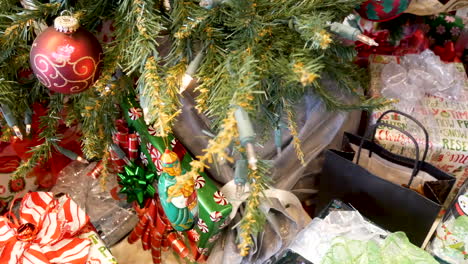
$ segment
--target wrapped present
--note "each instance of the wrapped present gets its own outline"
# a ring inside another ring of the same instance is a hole
[[[464,24],[462,18],[449,14],[440,13],[442,14],[427,17],[424,24],[421,26],[427,35],[431,45],[431,49],[438,55],[439,55],[444,62],[461,62],[460,54],[458,54],[456,46],[460,46],[459,49],[465,47],[466,43],[458,45],[457,44],[464,30]]]
[[[441,263],[447,263],[460,264],[468,262],[468,181],[465,181],[456,198],[449,209],[441,223],[439,225],[433,238],[427,249],[432,254],[442,260]]]
[[[192,235],[195,235],[198,252],[201,256],[196,259],[201,262],[208,256],[209,252],[217,239],[222,228],[226,226],[229,219],[229,215],[232,210],[232,206],[225,197],[218,189],[214,183],[205,173],[201,172],[196,179],[194,179],[193,186],[196,191],[196,198],[198,206],[197,215],[198,219],[194,221],[193,230],[195,230],[196,234],[191,231]],[[143,116],[142,111],[136,101],[130,98],[126,98],[122,103],[123,111],[127,113],[126,117],[128,125],[137,132],[141,141],[140,149],[142,153],[142,159],[147,161],[147,165],[149,169],[155,172],[160,176],[163,172],[163,167],[164,163],[161,158],[166,149],[174,151],[177,155],[180,162],[182,173],[190,171],[192,158],[190,154],[184,149],[180,142],[170,135],[166,138],[157,137],[153,128],[146,125]],[[185,197],[184,201],[191,202],[191,197]]]
[[[409,109],[399,109],[404,105],[396,104],[384,107],[372,113],[370,122],[373,124],[385,111],[392,109],[402,110],[410,114],[423,123],[424,127],[429,131],[429,151],[426,161],[441,169],[457,178],[455,186],[447,199],[446,206],[452,201],[461,185],[468,176],[468,142],[467,138],[468,132],[468,112],[466,108],[468,97],[466,80],[460,95],[457,100],[452,100],[423,93],[420,99],[414,101],[413,105]],[[392,152],[402,155],[414,158],[414,147],[410,140],[396,131],[385,128],[379,128],[376,133],[376,140],[387,149]],[[385,66],[390,63],[401,63],[400,57],[376,55],[371,57],[370,66],[371,81],[370,92],[372,96],[382,96],[381,92],[383,87],[382,72]],[[424,138],[420,131],[410,125],[413,124],[397,114],[386,116],[383,121],[402,128],[406,130],[414,130],[414,134],[418,142],[424,142]],[[463,67],[460,63],[455,63],[456,70],[466,78]],[[421,87],[415,87],[419,89],[424,89]]]
[[[441,13],[442,14],[431,16],[426,17],[423,27],[430,38],[431,44],[433,44],[441,46],[450,41],[454,43],[458,40],[462,33],[464,28],[463,20],[459,17],[454,15]]]
[[[129,165],[138,158],[138,152],[140,141],[139,137],[137,133],[129,133],[129,129],[125,120],[120,119],[115,121],[116,131],[113,135],[113,143],[109,149],[110,156],[108,161],[109,161],[107,166],[110,171],[115,172],[121,172],[124,170],[124,166]],[[100,176],[103,169],[104,169],[102,160],[95,164],[94,169],[90,172],[88,176],[96,179]]]
[[[81,264],[104,264],[117,263],[111,254],[103,244],[89,223],[89,218],[67,194],[56,199],[52,193],[42,192],[30,192],[24,196],[21,203],[18,220],[11,211],[4,216],[0,218],[0,263],[43,264],[55,263],[60,264],[70,263]]]

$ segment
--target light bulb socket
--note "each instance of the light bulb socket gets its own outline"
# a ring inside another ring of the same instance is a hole
[[[361,31],[351,26],[340,23],[335,22],[330,25],[330,31],[346,39],[354,41],[358,40],[358,35],[360,35]]]
[[[241,160],[237,160],[236,162],[234,176],[234,181],[236,185],[242,185],[246,184],[247,180],[248,168],[248,164],[247,160],[243,159]]]
[[[1,107],[1,111],[5,120],[7,123],[9,127],[13,128],[18,126],[18,121],[14,115],[10,108],[7,104],[2,104]]]
[[[248,114],[243,108],[239,106],[235,111],[234,115],[236,120],[239,133],[239,139],[242,146],[244,146],[249,143],[251,143],[255,141],[255,134],[252,123],[251,122]]]

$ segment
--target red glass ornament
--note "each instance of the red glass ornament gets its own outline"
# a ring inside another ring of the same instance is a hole
[[[63,29],[55,27],[49,27],[38,36],[33,43],[30,55],[30,61],[31,67],[39,81],[50,89],[57,92],[66,94],[79,93],[89,88],[98,79],[101,72],[102,60],[103,53],[101,45],[95,37],[89,32],[83,28],[69,29],[73,32],[62,33]]]

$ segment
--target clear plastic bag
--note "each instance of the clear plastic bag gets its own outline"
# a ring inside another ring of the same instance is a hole
[[[92,222],[103,240],[107,245],[112,246],[118,242],[130,232],[131,232],[138,222],[138,219],[132,206],[124,200],[116,200],[111,196],[111,191],[116,189],[118,185],[116,178],[116,175],[109,175],[104,187],[101,183],[99,179],[92,181],[86,202],[86,208]]]
[[[454,63],[444,63],[431,50],[426,50],[420,54],[411,54],[401,57],[401,64],[393,63],[389,63],[383,68],[381,76],[383,84],[382,95],[394,99],[400,100],[401,109],[411,113],[408,109],[424,96],[425,93],[448,99],[457,99],[462,93],[464,86],[464,74],[457,70]]]
[[[118,186],[116,175],[109,175],[105,184],[101,184],[101,179],[94,179],[87,174],[95,167],[95,162],[87,165],[75,161],[71,163],[60,172],[57,183],[51,191],[55,193],[67,193],[80,207],[84,209],[89,216],[91,222],[97,230],[104,243],[109,247],[115,244],[128,234],[134,228],[138,221],[138,219],[131,205],[122,200],[117,200],[112,197],[111,191]]]
[[[383,68],[381,76],[384,86],[381,92],[383,96],[393,99],[398,99],[397,108],[402,110],[406,112],[412,112],[416,104],[423,98],[424,94],[424,89],[421,89],[421,86],[414,84],[414,75],[410,76],[407,70],[402,65],[395,63],[389,63]]]
[[[382,241],[382,237],[387,235],[386,231],[364,219],[357,211],[331,211],[323,220],[319,218],[314,218],[310,224],[305,229],[299,233],[294,241],[289,248],[313,263],[321,263],[321,262],[331,247],[335,238],[340,237],[346,238],[351,240],[366,241],[373,241],[378,244]]]

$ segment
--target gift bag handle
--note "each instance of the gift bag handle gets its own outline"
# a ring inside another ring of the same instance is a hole
[[[410,187],[413,181],[414,177],[418,174],[420,165],[419,154],[419,146],[416,140],[412,135],[405,131],[393,125],[386,123],[377,123],[372,126],[371,126],[366,134],[361,140],[357,154],[356,163],[357,164],[359,164],[359,162],[363,145],[365,140],[369,137],[369,131],[373,135],[379,126],[384,126],[395,129],[396,130],[403,134],[412,140],[415,145],[416,155],[415,163],[413,169],[408,185],[408,189]]]
[[[426,161],[427,156],[429,148],[429,135],[426,129],[421,122],[416,119],[410,115],[406,113],[396,110],[389,110],[382,113],[382,115],[377,119],[376,123],[382,123],[382,118],[386,115],[390,113],[395,113],[404,116],[409,119],[413,121],[416,125],[420,127],[424,134],[425,138],[425,148],[421,161]],[[371,140],[373,143],[375,136],[375,131],[372,135]],[[371,153],[370,151],[369,156],[370,158]]]

